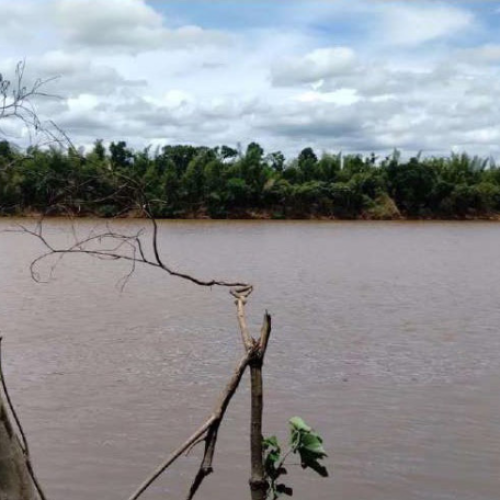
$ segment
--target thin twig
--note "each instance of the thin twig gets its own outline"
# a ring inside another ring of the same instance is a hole
[[[17,225],[18,230],[9,230],[13,232],[19,232],[28,234],[37,238],[48,250],[30,263],[31,276],[38,282],[42,281],[36,271],[37,265],[50,256],[64,254],[83,254],[104,259],[128,261],[134,265],[138,263],[161,269],[171,275],[204,287],[211,287],[216,286],[229,288],[240,287],[251,289],[248,284],[240,282],[229,282],[215,279],[209,280],[203,280],[189,274],[176,271],[166,265],[159,256],[158,242],[154,243],[155,260],[146,258],[140,236],[141,232],[131,236],[115,232],[109,230],[99,234],[95,234],[83,239],[75,241],[72,245],[65,248],[56,248],[42,232],[42,223],[39,223],[34,231],[22,225]],[[113,247],[94,250],[87,248],[92,243],[101,243],[107,240],[118,241]],[[125,246],[132,249],[131,253],[119,252]]]
[[[186,450],[185,455],[186,457],[189,456],[195,447],[205,441],[206,441],[206,436],[202,436],[195,442]]]

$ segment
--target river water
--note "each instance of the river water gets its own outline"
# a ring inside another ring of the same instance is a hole
[[[292,464],[289,482],[295,489],[295,498],[303,500],[497,500],[500,492],[500,226],[494,223],[384,222],[224,222],[188,221],[160,223],[160,242],[164,259],[173,266],[202,277],[244,280],[256,285],[248,309],[250,326],[256,334],[265,308],[273,314],[273,332],[265,367],[265,432],[286,439],[288,418],[298,414],[319,431],[325,439],[330,477],[324,480]],[[206,418],[242,352],[232,299],[225,289],[203,289],[150,268],[138,267],[122,292],[119,281],[129,271],[125,263],[74,256],[60,262],[48,284],[35,284],[30,277],[28,265],[42,250],[37,241],[23,234],[0,233],[0,316],[6,377],[30,440],[38,474],[52,500],[123,499]],[[247,499],[249,383],[246,379],[221,428],[214,475],[207,479],[198,497],[202,500]],[[201,447],[182,459],[151,488],[144,499],[183,498],[200,458]],[[70,225],[61,219],[46,222],[46,233],[57,240],[67,239]],[[143,224],[139,221],[122,221],[116,226],[123,231],[135,231]],[[84,235],[97,222],[81,220],[76,227]],[[51,267],[48,262],[39,268],[45,278]],[[15,221],[0,220],[0,230]]]

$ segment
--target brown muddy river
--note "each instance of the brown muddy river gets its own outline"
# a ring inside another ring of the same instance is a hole
[[[265,365],[265,433],[286,437],[288,418],[299,414],[325,437],[331,478],[322,479],[293,466],[290,481],[298,500],[497,500],[500,495],[500,225],[494,223],[234,222],[162,222],[161,228],[162,253],[169,264],[200,276],[245,280],[257,285],[249,307],[251,327],[257,330],[265,307],[273,314],[274,329]],[[51,500],[123,500],[179,444],[206,418],[242,351],[232,301],[226,290],[202,289],[151,269],[138,268],[122,293],[116,283],[128,272],[125,263],[103,262],[82,256],[62,261],[49,285],[33,283],[27,266],[41,250],[37,242],[24,235],[0,232],[0,316],[6,376],[30,440],[36,468]],[[221,430],[214,475],[207,479],[197,499],[231,500],[248,498],[248,379],[234,400]],[[183,499],[191,478],[198,465],[201,449],[196,449],[161,478],[143,499]],[[50,221],[46,230],[61,239],[69,226],[65,221]],[[140,221],[120,222],[123,231],[140,227]],[[95,222],[79,221],[78,230],[87,231]],[[6,228],[10,221],[2,219],[0,228]]]

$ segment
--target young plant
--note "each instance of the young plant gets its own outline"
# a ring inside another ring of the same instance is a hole
[[[292,454],[298,454],[302,468],[309,468],[313,470],[322,477],[328,477],[328,472],[325,466],[319,462],[327,456],[323,446],[323,438],[309,426],[299,417],[294,417],[289,421],[290,427],[289,449],[282,455],[282,450],[277,438],[273,436],[263,439],[265,478],[268,484],[268,494],[267,498],[271,500],[277,500],[281,495],[289,496],[293,496],[293,489],[282,482],[282,477],[288,473],[286,466],[286,459]]]

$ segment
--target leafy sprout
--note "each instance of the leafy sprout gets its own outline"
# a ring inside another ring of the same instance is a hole
[[[264,456],[264,466],[266,478],[268,485],[268,499],[276,500],[283,496],[293,496],[293,489],[282,482],[282,476],[287,475],[288,472],[285,466],[286,459],[292,454],[299,455],[302,468],[307,469],[311,469],[322,477],[328,477],[328,472],[325,466],[321,462],[327,455],[323,445],[323,440],[321,436],[308,425],[299,417],[294,417],[289,421],[290,427],[289,449],[284,454],[278,440],[274,435],[263,440]]]

